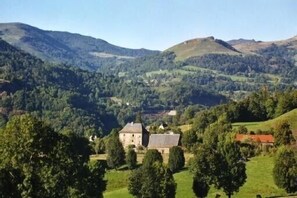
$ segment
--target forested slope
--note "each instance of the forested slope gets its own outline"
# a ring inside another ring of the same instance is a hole
[[[108,133],[113,128],[123,125],[128,121],[133,121],[136,112],[147,110],[161,110],[173,108],[181,105],[186,106],[193,103],[195,104],[212,105],[222,102],[225,98],[216,94],[212,94],[200,89],[195,91],[195,88],[185,88],[177,86],[168,92],[162,93],[157,92],[145,83],[133,78],[129,80],[110,75],[85,71],[77,68],[64,65],[45,62],[13,47],[4,41],[0,39],[0,91],[1,95],[0,106],[1,120],[2,124],[6,122],[11,115],[29,112],[48,122],[57,130],[63,130],[70,129],[81,135]],[[188,94],[184,93],[188,90]]]

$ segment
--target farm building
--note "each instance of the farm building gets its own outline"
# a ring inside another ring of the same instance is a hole
[[[236,134],[236,141],[241,142],[252,142],[259,143],[263,146],[273,146],[274,144],[274,137],[271,135],[254,135],[240,134]]]
[[[120,131],[119,132],[119,138],[125,148],[129,146],[130,145],[134,145],[135,147],[140,146],[145,146],[145,148],[148,144],[149,134],[148,132],[141,123],[136,123],[130,122],[132,123],[127,123],[125,127]]]
[[[169,153],[169,149],[174,146],[178,146],[180,138],[180,134],[175,134],[172,133],[168,134],[154,134],[150,135],[149,140],[148,149],[156,149],[161,153]]]

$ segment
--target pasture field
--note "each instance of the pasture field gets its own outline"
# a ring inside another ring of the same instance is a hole
[[[263,197],[272,197],[285,196],[287,195],[285,191],[277,187],[274,183],[272,174],[273,166],[273,156],[258,156],[253,158],[247,162],[247,179],[245,184],[240,188],[238,193],[236,193],[231,197],[238,198],[245,198],[256,197],[257,193]],[[106,172],[106,177],[109,181],[107,187],[107,189],[104,194],[104,197],[109,198],[115,198],[119,197],[124,198],[132,198],[127,189],[127,180],[129,175],[129,171],[112,171],[114,170]],[[177,198],[190,198],[194,197],[194,193],[192,191],[192,176],[190,172],[186,169],[176,174],[175,173],[174,177],[177,184],[177,188],[176,195]],[[212,186],[207,197],[212,198],[216,196],[216,194],[220,194],[221,198],[225,198],[227,197],[222,190],[218,190],[213,187]]]
[[[266,121],[258,122],[243,122],[233,123],[232,125],[233,127],[237,127],[241,125],[243,125],[247,127],[249,131],[265,130],[269,130],[275,126],[276,124],[282,120],[287,120],[290,124],[293,131],[294,133],[295,131],[295,136],[297,136],[297,109],[295,109],[293,110],[288,112],[274,119]]]
[[[249,130],[247,131],[252,131],[256,132],[258,130],[267,131],[274,127],[275,127],[276,124],[282,120],[287,120],[290,124],[292,130],[295,136],[297,137],[297,109],[295,109],[282,115],[274,119],[269,120],[265,121],[253,122],[240,122],[232,123],[232,127],[235,129],[242,125],[246,127]],[[179,127],[183,133],[184,132],[191,129],[191,125],[189,124],[185,124],[187,125],[183,125],[179,126]]]

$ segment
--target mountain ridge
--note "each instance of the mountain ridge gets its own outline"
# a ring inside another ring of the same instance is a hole
[[[95,71],[103,65],[106,64],[118,64],[124,61],[123,58],[118,58],[118,56],[123,57],[135,58],[150,55],[158,54],[159,51],[148,50],[143,48],[139,49],[132,49],[121,47],[111,44],[105,40],[94,38],[90,36],[85,36],[80,34],[60,31],[55,31],[43,30],[33,26],[22,23],[0,23],[0,37],[7,42],[44,60],[55,62],[61,62],[77,66],[81,68]],[[104,52],[110,55],[107,57],[102,57],[91,54],[95,52]]]
[[[278,46],[279,47],[287,47],[292,49],[297,50],[297,35],[290,38],[282,40],[270,41],[264,41],[246,40],[244,39],[242,40],[249,41],[251,42],[242,42],[234,40],[228,41],[234,48],[238,50],[248,54],[254,53],[258,54],[257,53],[262,50],[270,47],[274,45]]]

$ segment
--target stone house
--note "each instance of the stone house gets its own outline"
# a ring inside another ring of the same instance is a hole
[[[169,134],[151,134],[149,138],[148,149],[157,149],[161,154],[168,153],[169,153],[169,149],[174,146],[179,146],[180,134],[175,134],[171,133]]]
[[[126,148],[130,145],[134,145],[135,147],[142,146],[147,147],[148,144],[149,134],[148,132],[141,123],[136,123],[130,122],[132,123],[127,123],[124,128],[120,131],[119,132],[119,138],[125,148]]]

